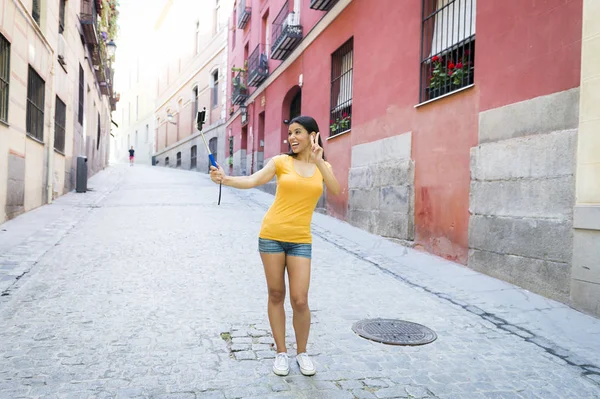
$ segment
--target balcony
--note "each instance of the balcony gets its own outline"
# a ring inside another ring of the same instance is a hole
[[[246,84],[245,79],[244,73],[239,72],[233,80],[232,104],[239,105],[244,103],[248,96],[248,89]]]
[[[328,11],[339,1],[337,0],[311,0],[310,3],[310,8],[316,10],[324,11]]]
[[[248,60],[248,86],[255,87],[259,86],[268,76],[269,73],[268,68],[268,58],[266,54],[265,44],[259,44],[255,49],[250,56]]]
[[[299,20],[299,14],[289,11],[289,0],[288,0],[283,7],[273,22],[273,26],[271,54],[271,59],[283,60],[292,52],[302,39],[302,27]]]
[[[246,26],[250,18],[251,14],[251,7],[247,7],[246,4],[246,0],[239,0],[238,11],[238,16],[237,27],[240,29],[244,29]]]
[[[98,42],[97,21],[98,17],[96,5],[96,0],[81,0],[81,11],[79,17],[82,28],[85,44],[95,46],[99,43]]]

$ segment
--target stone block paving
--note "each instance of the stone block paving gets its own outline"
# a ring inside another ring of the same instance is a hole
[[[313,262],[309,300],[313,320],[308,349],[319,371],[312,378],[301,375],[293,359],[295,354],[290,305],[286,302],[287,329],[285,334],[291,361],[291,373],[285,377],[274,376],[271,369],[275,353],[266,310],[267,301],[264,275],[257,251],[257,233],[270,197],[250,191],[244,192],[224,188],[221,206],[215,205],[219,189],[204,174],[161,168],[116,166],[100,174],[108,178],[102,195],[74,221],[55,222],[55,229],[36,250],[19,252],[45,233],[42,226],[0,255],[16,262],[31,262],[29,270],[6,289],[0,303],[0,398],[311,398],[600,398],[599,364],[580,364],[570,359],[589,359],[589,354],[571,349],[559,354],[531,340],[532,336],[497,320],[488,312],[469,309],[417,284],[398,272],[393,258],[350,240],[321,214],[314,227]],[[424,346],[390,346],[359,338],[350,327],[359,320],[376,317],[401,319],[426,325],[437,333],[437,340]],[[74,192],[63,201],[76,203]],[[19,217],[9,227],[17,229]],[[595,318],[587,322],[595,329]]]

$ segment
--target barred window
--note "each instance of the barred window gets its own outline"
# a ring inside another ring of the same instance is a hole
[[[96,146],[96,150],[99,150],[100,143],[101,137],[101,124],[100,115],[98,112],[97,119],[97,135]],[[136,133],[136,146],[137,144],[137,131]]]
[[[165,160],[165,166],[168,166],[169,164],[169,157],[166,157]]]
[[[40,25],[40,1],[42,0],[33,0],[32,3],[32,15],[37,24]]]
[[[177,152],[176,157],[176,167],[180,167],[181,165],[181,152]]]
[[[28,78],[26,120],[26,128],[27,134],[35,138],[40,141],[43,141],[44,115],[45,82],[43,80],[31,66],[29,66]]]
[[[198,86],[193,87],[192,111],[192,127],[196,126],[196,122],[198,109],[198,94],[199,96],[198,90]]]
[[[330,136],[334,136],[351,129],[352,103],[352,86],[353,64],[353,38],[351,38],[332,54],[331,81],[330,118]]]
[[[191,147],[191,152],[190,156],[191,161],[191,165],[190,165],[192,169],[197,167],[197,146],[195,145]]]
[[[218,140],[216,137],[209,139],[209,147],[210,151],[214,158],[215,162],[218,162],[217,156]]]
[[[422,17],[423,15],[421,57],[421,79],[420,102],[426,101],[454,91],[474,83],[474,78],[476,0],[423,0]]]
[[[83,121],[84,101],[84,74],[83,69],[81,65],[79,65],[79,92],[78,117],[78,121],[80,125],[83,125]]]
[[[63,33],[64,32],[65,22],[65,12],[66,0],[60,0],[59,5],[59,33]]]
[[[218,70],[212,74],[213,93],[212,94],[212,107],[214,108],[218,106],[218,92],[219,88],[218,75]]]
[[[65,148],[65,138],[66,116],[66,106],[57,95],[56,99],[55,116],[55,122],[54,145],[54,149],[64,154]]]
[[[11,48],[10,43],[4,36],[0,34],[0,120],[4,122],[8,123],[9,88],[10,74],[10,50]]]

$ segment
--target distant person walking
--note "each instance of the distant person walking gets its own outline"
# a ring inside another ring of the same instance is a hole
[[[258,247],[264,268],[268,292],[268,315],[275,342],[277,354],[273,367],[274,374],[283,376],[288,374],[290,369],[285,339],[286,321],[284,307],[284,299],[286,294],[285,271],[287,267],[297,349],[296,359],[303,375],[312,375],[316,374],[316,368],[306,352],[311,318],[308,302],[308,294],[311,268],[312,236],[310,227],[314,210],[323,191],[324,182],[330,194],[336,195],[340,193],[340,186],[329,163],[325,161],[318,125],[311,116],[299,116],[291,120],[288,131],[289,153],[274,156],[264,168],[249,176],[227,176],[221,166],[217,168],[211,166],[211,178],[214,182],[240,189],[248,189],[268,183],[273,177],[277,176],[277,188],[274,202],[264,217],[258,240]]]
[[[130,166],[133,166],[134,162],[134,150],[132,145],[131,148],[129,150],[129,156]]]

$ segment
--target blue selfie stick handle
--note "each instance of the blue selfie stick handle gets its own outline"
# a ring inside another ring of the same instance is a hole
[[[215,160],[213,155],[211,154],[213,153],[209,153],[209,158],[212,165],[213,166],[216,168],[218,168],[218,167]]]

